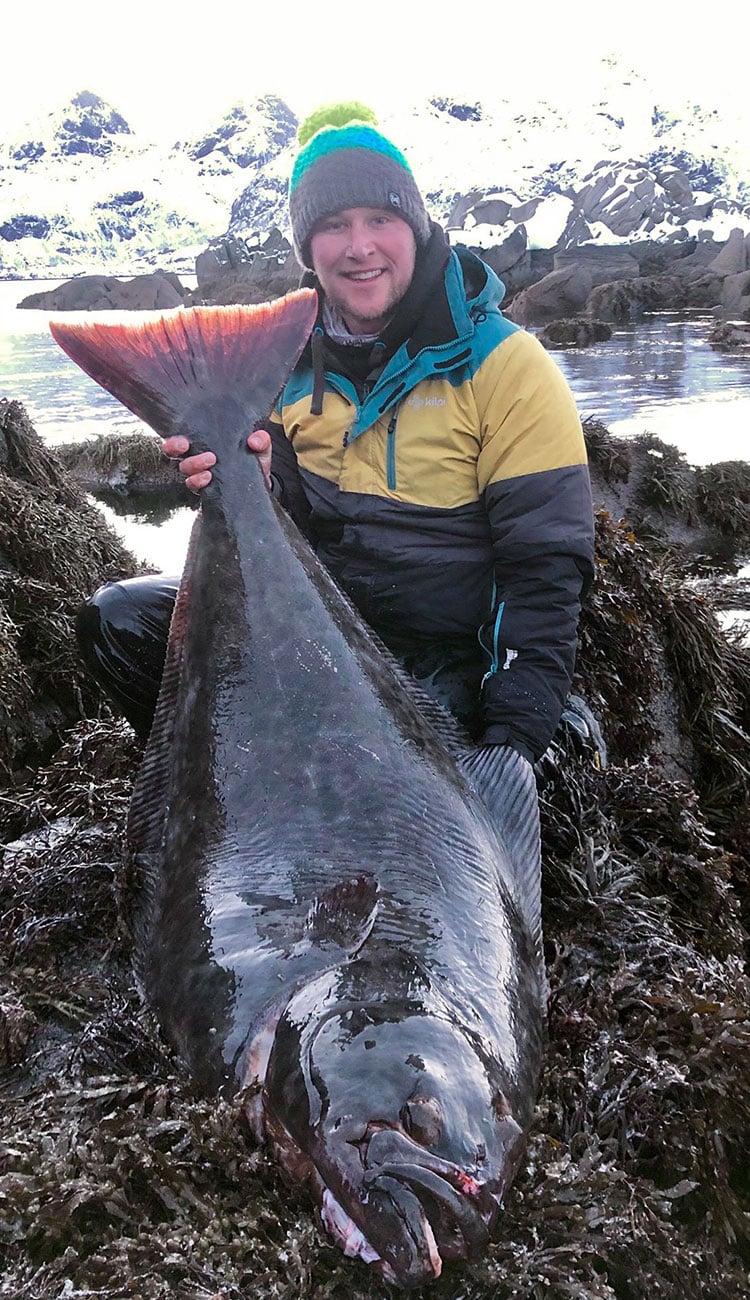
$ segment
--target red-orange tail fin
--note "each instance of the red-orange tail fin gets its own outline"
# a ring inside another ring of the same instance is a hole
[[[49,326],[58,344],[86,373],[164,437],[188,428],[190,412],[199,404],[230,396],[246,410],[248,430],[267,416],[274,401],[299,358],[314,322],[318,302],[314,290],[304,288],[274,302],[248,306],[179,308],[156,317],[113,322],[56,319]]]

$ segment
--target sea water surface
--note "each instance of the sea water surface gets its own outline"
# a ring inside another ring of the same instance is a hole
[[[750,350],[739,355],[714,350],[707,341],[714,317],[704,313],[656,313],[634,324],[615,328],[611,340],[587,348],[551,352],[573,389],[582,418],[596,416],[613,432],[628,437],[648,431],[677,446],[694,466],[732,459],[750,460]],[[56,282],[0,281],[0,396],[22,402],[39,434],[50,444],[80,440],[106,433],[143,431],[141,422],[85,375],[60,349],[49,332],[50,312],[17,308],[17,303],[29,293],[53,287]],[[142,517],[106,515],[138,557],[169,571],[179,571],[194,512],[185,508],[155,527]],[[105,313],[100,318],[119,318],[119,314]]]

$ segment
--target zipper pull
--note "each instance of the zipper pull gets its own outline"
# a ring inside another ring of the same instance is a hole
[[[345,449],[349,446],[350,431],[346,430],[344,433],[342,443],[343,449]]]

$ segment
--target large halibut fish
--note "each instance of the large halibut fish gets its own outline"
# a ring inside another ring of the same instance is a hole
[[[214,449],[219,459],[201,501],[172,622],[160,699],[131,805],[130,838],[144,870],[146,899],[137,940],[142,983],[165,1031],[203,1090],[242,1090],[252,1122],[295,1180],[308,1180],[325,1225],[346,1253],[374,1264],[387,1282],[411,1288],[438,1276],[444,1261],[469,1257],[484,1246],[521,1155],[533,1110],[543,1049],[545,998],[535,791],[530,766],[509,751],[471,751],[458,729],[389,658],[266,488],[245,436],[264,419],[304,346],[315,316],[315,294],[303,290],[259,307],[193,308],[126,323],[58,320],[52,334],[75,362],[163,436],[185,433],[193,451]]]

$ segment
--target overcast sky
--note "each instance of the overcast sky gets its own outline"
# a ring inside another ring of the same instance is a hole
[[[380,113],[435,92],[480,99],[502,92],[523,102],[544,94],[585,93],[601,57],[618,54],[648,78],[665,99],[687,98],[704,106],[747,112],[746,0],[728,0],[714,7],[716,30],[710,31],[706,9],[691,31],[690,7],[635,0],[608,8],[603,0],[503,5],[498,2],[450,5],[451,23],[444,18],[444,0],[414,4],[407,0],[370,0],[369,4],[328,0],[286,0],[257,7],[249,0],[202,5],[197,16],[189,4],[161,0],[16,0],[2,22],[3,59],[0,80],[0,139],[14,133],[22,123],[59,107],[79,89],[96,91],[122,113],[136,131],[157,138],[177,138],[207,126],[232,103],[270,91],[280,94],[299,115],[334,99],[358,96]]]

